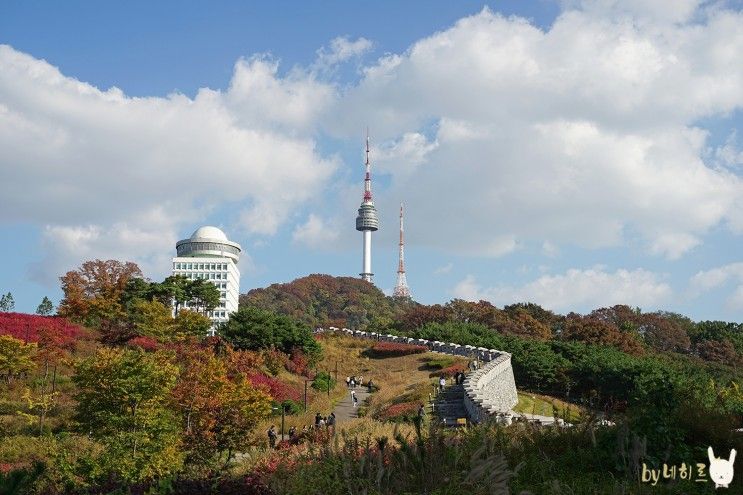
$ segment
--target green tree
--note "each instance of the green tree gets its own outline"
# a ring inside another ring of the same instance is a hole
[[[178,315],[183,304],[189,300],[192,291],[191,288],[193,283],[185,277],[181,275],[174,275],[166,278],[162,283],[160,293],[167,296],[174,304],[176,317]]]
[[[52,314],[54,307],[52,302],[48,297],[44,296],[43,300],[39,305],[36,310],[36,314],[43,316],[48,316]]]
[[[34,356],[35,356],[37,347],[35,343],[26,343],[21,340],[15,338],[7,335],[0,335],[0,377],[3,377],[9,384],[13,379],[26,375],[35,368]]]
[[[131,318],[132,322],[137,333],[142,336],[152,337],[161,341],[167,341],[171,340],[175,337],[173,327],[174,321],[171,315],[171,310],[159,301],[136,300],[132,305]]]
[[[138,482],[171,474],[179,470],[182,464],[182,454],[179,450],[180,441],[177,417],[166,407],[178,375],[178,368],[162,353],[146,353],[140,350],[100,349],[95,355],[78,363],[73,379],[77,387],[77,419],[85,431],[101,441],[106,447],[102,462],[108,472],[125,482]]]
[[[237,349],[254,350],[275,348],[288,354],[295,348],[299,348],[314,360],[320,356],[321,348],[315,340],[309,327],[289,317],[245,305],[230,316],[229,320],[220,327],[220,334]]]
[[[177,338],[193,337],[202,338],[206,336],[212,324],[210,319],[203,315],[194,311],[182,310],[176,314],[174,321],[174,330]]]
[[[218,306],[220,301],[220,292],[213,283],[203,279],[194,279],[186,288],[186,296],[191,303],[195,304],[197,310],[205,314]]]
[[[0,297],[0,311],[6,312],[10,312],[14,311],[15,307],[14,299],[11,292],[8,293]]]

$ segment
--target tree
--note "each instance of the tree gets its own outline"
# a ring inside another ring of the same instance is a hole
[[[135,263],[112,260],[96,260],[84,262],[79,269],[67,272],[64,276],[60,277],[64,296],[59,305],[58,313],[75,321],[89,326],[98,327],[105,321],[117,321],[125,318],[125,312],[121,302],[121,297],[125,290],[130,279],[136,277],[142,278],[142,272]]]
[[[0,297],[0,311],[6,312],[10,312],[14,311],[15,307],[14,299],[11,292],[8,293]]]
[[[132,303],[131,318],[136,333],[140,336],[152,337],[160,341],[167,341],[171,340],[175,337],[173,327],[174,321],[171,315],[171,310],[159,301],[136,300]]]
[[[35,368],[34,358],[37,347],[35,343],[24,343],[23,341],[7,335],[0,335],[0,377],[2,377],[9,383],[15,378],[26,375]]]
[[[220,292],[213,283],[203,279],[194,279],[186,288],[186,294],[187,300],[195,304],[197,310],[199,310],[204,314],[212,310],[218,306],[220,301]]]
[[[102,462],[111,473],[126,482],[137,482],[168,475],[178,470],[182,464],[182,455],[179,451],[178,421],[173,413],[166,407],[178,375],[178,368],[168,360],[167,355],[159,352],[147,353],[140,350],[100,349],[95,355],[78,363],[73,379],[77,387],[76,399],[77,403],[76,417],[86,432],[101,440],[106,447]]]
[[[566,318],[563,331],[561,335],[563,339],[583,342],[588,344],[599,345],[612,346],[624,352],[631,354],[638,355],[643,353],[643,347],[635,333],[623,332],[613,323],[611,319],[590,317],[582,317],[571,312]]]
[[[738,356],[732,343],[726,339],[721,340],[706,340],[699,342],[696,346],[696,351],[701,358],[705,360],[725,364],[731,366],[735,365],[738,360]]]
[[[314,340],[311,330],[307,326],[285,316],[247,306],[239,308],[220,329],[220,334],[237,349],[254,350],[275,348],[287,354],[291,353],[294,348],[299,348],[309,356],[316,359],[320,356],[321,350],[319,344]]]
[[[182,305],[189,300],[192,285],[193,285],[192,281],[181,275],[174,275],[166,278],[161,284],[162,288],[160,293],[166,295],[169,299],[173,301],[175,309],[175,315],[178,316]]]
[[[174,329],[176,337],[180,339],[190,337],[202,338],[206,336],[212,324],[210,319],[203,315],[194,311],[186,310],[180,310],[177,314],[174,320]]]
[[[250,436],[246,434],[262,419],[268,416],[271,410],[271,397],[263,391],[257,390],[246,383],[241,375],[230,376],[224,361],[218,358],[207,348],[182,345],[178,350],[178,360],[181,372],[173,392],[173,399],[182,419],[184,446],[189,463],[202,467],[214,466],[220,458],[225,457],[221,467],[227,466],[235,452],[248,448]]]
[[[659,351],[684,352],[688,352],[691,346],[691,341],[685,330],[678,324],[674,320],[665,318],[657,314],[644,314],[638,321],[639,326],[638,329],[647,344],[651,347]]]
[[[36,310],[36,314],[43,316],[48,316],[52,314],[54,307],[51,301],[48,297],[44,296],[43,300],[39,305]]]

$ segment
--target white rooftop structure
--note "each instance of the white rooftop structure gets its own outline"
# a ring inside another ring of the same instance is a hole
[[[220,304],[206,315],[213,321],[212,335],[216,325],[227,320],[230,314],[236,311],[238,307],[240,272],[237,267],[242,247],[237,243],[229,240],[223,231],[213,226],[203,226],[194,231],[190,238],[178,241],[176,245],[177,255],[172,261],[172,275],[181,275],[191,280],[204,279],[214,284],[220,291]],[[189,310],[189,303],[185,303],[184,307]]]

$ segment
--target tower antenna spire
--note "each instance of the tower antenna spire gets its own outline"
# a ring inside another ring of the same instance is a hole
[[[399,224],[400,228],[399,237],[399,260],[397,274],[397,282],[393,292],[393,297],[399,298],[410,299],[411,297],[410,291],[407,284],[406,275],[404,264],[404,207],[402,202],[400,205],[400,217]]]

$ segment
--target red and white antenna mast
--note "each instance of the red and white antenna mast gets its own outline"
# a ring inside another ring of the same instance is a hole
[[[407,284],[404,263],[404,214],[403,205],[401,202],[400,211],[400,222],[399,245],[399,259],[397,275],[397,282],[393,292],[393,297],[410,299],[411,296],[409,288]]]

